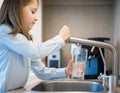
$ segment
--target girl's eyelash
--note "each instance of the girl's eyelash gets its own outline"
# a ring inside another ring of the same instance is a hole
[[[33,15],[36,11],[34,11],[36,10],[32,11]]]
[[[32,13],[35,13],[33,10]]]
[[[36,10],[31,10],[32,13],[36,13]]]

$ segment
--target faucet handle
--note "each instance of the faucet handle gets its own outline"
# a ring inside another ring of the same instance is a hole
[[[102,80],[102,83],[105,89],[107,88],[105,87],[107,87],[109,91],[107,92],[110,93],[117,93],[115,92],[116,90],[116,82],[117,84],[116,80],[116,76],[111,75],[109,76],[103,75],[105,74],[100,73],[100,75],[98,77],[99,80]]]
[[[98,75],[98,80],[101,80],[103,77],[103,73],[100,73],[99,77]]]

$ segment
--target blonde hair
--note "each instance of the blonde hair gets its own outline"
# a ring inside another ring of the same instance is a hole
[[[12,32],[9,34],[17,35],[15,34],[19,33],[23,34],[28,40],[31,40],[32,39],[30,35],[29,36],[29,32],[26,28],[25,21],[23,18],[23,13],[22,15],[23,11],[23,7],[27,5],[33,1],[34,0],[4,0],[2,6],[1,5],[0,16],[0,24],[6,24],[13,28]],[[37,0],[37,1],[39,5],[39,1]]]

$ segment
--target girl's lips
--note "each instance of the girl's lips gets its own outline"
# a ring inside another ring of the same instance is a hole
[[[35,22],[32,22],[32,26],[34,26]]]

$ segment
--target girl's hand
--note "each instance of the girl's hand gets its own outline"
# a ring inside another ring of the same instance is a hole
[[[70,60],[66,68],[66,75],[68,76],[72,75],[73,65],[74,61],[72,60]]]
[[[73,67],[73,65],[76,63],[72,60],[70,60],[66,68],[66,75],[68,76],[72,75]],[[84,71],[86,67],[86,66],[85,62],[77,62],[77,66],[81,69],[78,69]]]
[[[67,41],[70,37],[70,31],[69,27],[65,25],[65,26],[62,27],[59,33],[59,35],[63,38],[66,43]]]

